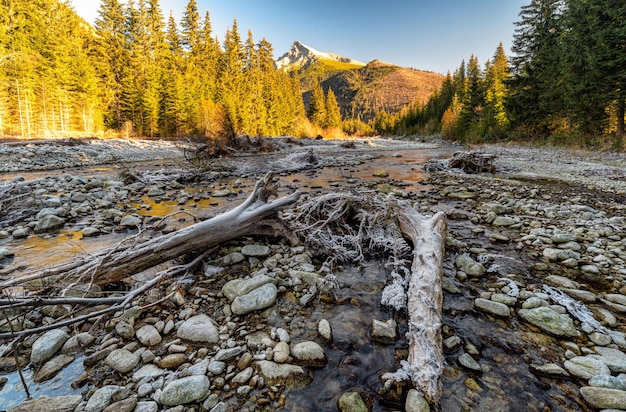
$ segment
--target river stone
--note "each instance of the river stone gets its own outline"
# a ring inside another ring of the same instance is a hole
[[[333,338],[332,333],[332,329],[330,324],[327,319],[323,319],[319,321],[318,326],[318,333],[323,340],[327,343],[328,343],[332,342]]]
[[[492,223],[492,225],[496,226],[500,226],[504,227],[514,225],[516,222],[514,218],[507,216],[497,216]]]
[[[291,354],[297,362],[296,363],[308,366],[323,366],[327,361],[326,354],[321,346],[315,342],[311,341],[305,341],[300,343],[296,344],[291,347]]]
[[[188,319],[180,326],[177,332],[177,337],[190,342],[197,343],[206,343],[211,344],[219,342],[219,331],[214,322],[210,317],[204,314],[199,314]]]
[[[5,259],[3,258],[14,256],[14,253],[9,250],[8,248],[4,247],[0,247],[0,260]]]
[[[273,360],[278,363],[284,363],[288,361],[290,355],[290,351],[289,344],[286,342],[278,342],[274,348],[273,349],[274,353],[273,354]]]
[[[160,403],[166,406],[175,406],[197,401],[201,401],[208,396],[210,389],[210,382],[207,376],[203,375],[194,375],[175,380],[164,387],[159,400]]]
[[[543,306],[548,306],[549,304],[548,302],[535,296],[531,296],[523,302],[522,307],[524,309],[532,309],[537,308]]]
[[[52,358],[69,338],[69,335],[64,331],[60,329],[54,329],[47,332],[36,340],[33,344],[30,358],[33,363],[40,364]]]
[[[474,302],[474,306],[479,309],[483,311],[497,316],[506,317],[510,317],[510,308],[503,303],[497,302],[490,300],[481,298],[477,298]]]
[[[165,191],[155,186],[151,186],[146,194],[150,197],[156,197],[163,196],[167,193]]]
[[[481,263],[474,261],[471,257],[467,256],[458,256],[455,262],[456,268],[465,273],[469,276],[477,277],[482,275],[486,272],[486,268]]]
[[[136,337],[143,345],[148,346],[155,346],[159,344],[162,339],[157,329],[152,325],[144,325],[136,331]]]
[[[472,356],[467,353],[463,353],[463,354],[459,356],[458,361],[460,365],[467,369],[477,372],[482,372],[482,369],[480,365],[476,362]]]
[[[132,215],[123,216],[119,223],[121,225],[119,226],[130,227],[134,227],[141,226],[142,222],[141,218]]]
[[[557,275],[547,275],[543,280],[544,283],[558,288],[573,289],[580,289],[580,284],[566,277],[561,276]]]
[[[34,382],[41,382],[49,379],[56,375],[59,371],[72,362],[75,358],[69,355],[62,354],[52,358],[48,361],[38,370],[33,379]]]
[[[226,363],[221,361],[213,361],[209,363],[207,370],[214,375],[218,375],[222,373],[226,368]]]
[[[606,375],[597,375],[589,379],[588,385],[590,386],[607,388],[614,389],[622,390],[626,391],[626,381],[614,376]]]
[[[222,197],[233,196],[237,194],[238,193],[230,189],[221,189],[219,190],[213,191],[211,194],[211,196],[216,197]]]
[[[563,378],[565,377],[569,377],[569,373],[559,365],[552,363],[549,363],[541,365],[531,364],[529,368],[533,373],[540,375],[544,375]]]
[[[115,331],[116,331],[118,335],[124,339],[129,340],[133,338],[135,334],[135,332],[133,326],[127,321],[123,319],[116,323],[115,327]]]
[[[65,224],[65,219],[55,215],[49,214],[39,219],[34,229],[35,232],[37,233],[49,231],[59,228],[63,227]]]
[[[135,372],[132,376],[133,381],[137,382],[145,378],[154,379],[164,375],[165,371],[156,365],[150,363],[143,366]]]
[[[576,337],[580,335],[571,318],[567,315],[562,315],[548,307],[542,307],[544,306],[531,309],[520,309],[518,312],[519,316],[528,322],[549,333],[558,336],[563,336]]]
[[[311,380],[310,377],[301,366],[289,364],[280,364],[270,361],[263,360],[254,362],[254,366],[258,369],[259,374],[264,378],[269,385],[274,385],[284,383],[297,383],[301,385]]]
[[[103,412],[134,412],[137,404],[138,400],[137,396],[130,396],[126,398],[113,403],[106,408],[105,408]]]
[[[601,356],[603,362],[606,364],[613,373],[626,373],[626,356],[623,352],[618,349],[611,348],[607,347],[597,346],[593,349]]]
[[[112,403],[112,397],[114,393],[125,388],[123,386],[111,385],[107,385],[103,387],[96,390],[89,399],[85,407],[84,412],[101,412],[108,406]]]
[[[252,244],[250,245],[246,245],[242,247],[241,252],[243,255],[251,257],[264,257],[269,256],[271,250],[270,250],[269,246],[256,244]]]
[[[232,348],[223,348],[217,351],[217,352],[213,358],[217,361],[225,361],[233,358],[241,354],[246,350],[243,346],[236,346]]]
[[[176,353],[174,354],[169,354],[163,357],[157,364],[160,368],[174,370],[178,368],[181,365],[187,362],[187,356],[183,353]]]
[[[71,353],[76,352],[89,346],[94,342],[96,338],[88,332],[83,332],[69,338],[64,344],[61,349],[61,353]]]
[[[240,385],[244,384],[250,380],[253,374],[254,370],[252,367],[247,367],[232,378],[231,383]]]
[[[371,336],[372,340],[383,343],[389,344],[395,342],[397,339],[397,324],[394,319],[390,319],[384,322],[373,318],[371,326]]]
[[[508,294],[500,293],[493,293],[491,297],[492,301],[504,304],[508,306],[515,306],[517,299],[516,297],[507,295]]]
[[[11,234],[14,239],[22,239],[27,238],[30,234],[30,229],[25,227],[17,227]]]
[[[570,233],[557,233],[551,236],[551,238],[552,242],[556,244],[566,243],[571,242],[576,240],[576,236]]]
[[[611,371],[603,361],[600,356],[594,355],[589,355],[585,356],[578,356],[564,362],[564,367],[574,376],[584,379],[589,379],[594,376],[599,375],[610,375]]]
[[[229,300],[231,302],[237,297],[248,293],[268,283],[274,282],[274,279],[268,276],[264,275],[258,275],[250,278],[244,279],[238,279],[232,280],[228,282],[222,287],[222,291]]]
[[[100,234],[101,233],[100,229],[93,227],[85,227],[81,232],[82,236],[85,237],[94,237]]]
[[[49,397],[43,396],[37,399],[25,401],[9,410],[9,412],[72,412],[75,410],[82,400],[82,395],[66,395],[68,396]]]
[[[611,302],[626,306],[626,296],[621,294],[607,294],[603,297],[607,300]]]
[[[430,412],[430,406],[424,397],[422,393],[417,390],[412,388],[408,391],[405,403],[405,412]]]
[[[580,388],[580,393],[587,404],[596,409],[611,409],[626,410],[626,391],[621,390],[597,387],[588,386]]]
[[[361,397],[357,392],[346,392],[341,395],[338,401],[337,405],[340,412],[368,412],[368,408],[367,406]]]
[[[129,372],[137,366],[140,360],[140,356],[125,349],[116,349],[111,352],[105,359],[105,364],[115,370],[123,374]]]
[[[231,308],[232,312],[238,315],[241,315],[266,308],[272,306],[276,301],[278,291],[276,287],[273,283],[268,283],[246,294],[239,296],[232,301]]]

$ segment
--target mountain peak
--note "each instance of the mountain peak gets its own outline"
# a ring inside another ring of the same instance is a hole
[[[287,69],[294,68],[299,69],[305,67],[314,62],[320,60],[331,60],[351,64],[358,66],[364,66],[366,64],[355,60],[332,53],[321,52],[296,40],[292,45],[289,51],[276,60],[276,67],[279,69]]]

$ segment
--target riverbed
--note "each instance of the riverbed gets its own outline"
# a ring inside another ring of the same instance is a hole
[[[131,215],[143,226],[180,212],[160,229],[171,232],[239,205],[270,166],[278,171],[280,196],[299,190],[310,196],[343,191],[389,193],[412,202],[423,215],[445,211],[449,225],[444,272],[444,338],[445,360],[441,410],[519,410],[588,411],[603,405],[585,393],[610,389],[620,396],[624,372],[614,359],[626,362],[623,322],[626,311],[625,162],[623,154],[597,154],[550,149],[487,146],[476,149],[496,156],[496,172],[471,175],[452,170],[427,175],[422,166],[432,158],[443,159],[464,148],[439,142],[368,140],[344,147],[338,142],[312,142],[283,152],[224,160],[229,170],[212,174],[210,179],[173,184],[173,178],[189,172],[169,148],[160,159],[134,158],[131,163],[115,162],[92,148],[67,159],[83,159],[84,165],[72,163],[70,169],[48,169],[43,160],[31,161],[28,171],[6,166],[5,183],[41,179],[34,190],[51,202],[77,200],[63,226],[47,233],[30,233],[23,239],[12,235],[18,227],[34,228],[38,217],[31,215],[0,228],[6,234],[0,243],[9,253],[0,261],[2,278],[18,276],[115,244],[137,231],[136,225],[121,226],[121,217]],[[161,395],[171,383],[188,376],[191,365],[225,363],[223,370],[204,371],[210,383],[205,396],[184,406],[220,410],[333,410],[342,394],[356,392],[373,411],[403,410],[408,387],[394,397],[382,390],[381,374],[395,371],[406,356],[406,315],[380,306],[380,296],[390,274],[378,261],[366,261],[337,273],[341,286],[332,299],[320,292],[302,304],[312,285],[290,281],[282,284],[275,304],[265,310],[242,316],[229,315],[222,289],[227,281],[262,270],[279,278],[290,270],[320,273],[321,263],[301,249],[273,239],[257,238],[229,244],[212,257],[216,266],[226,266],[217,282],[198,275],[183,282],[182,301],[147,311],[132,321],[135,334],[121,336],[114,325],[94,332],[95,341],[83,351],[74,352],[72,363],[45,383],[31,384],[35,396],[76,395],[82,411],[97,390],[107,383],[126,390],[120,401],[147,408],[161,405]],[[258,362],[275,356],[286,332],[289,345],[312,341],[321,346],[326,358],[323,366],[305,366],[306,376],[301,385],[270,383],[244,357]],[[176,325],[198,313],[207,313],[221,330],[218,343],[206,347],[186,346],[166,325]],[[78,375],[85,356],[123,348],[141,358],[131,371],[122,373],[101,362],[85,368],[93,376],[73,381],[74,390],[68,390],[68,377]],[[184,346],[185,361],[148,380],[131,378],[139,368],[167,359],[169,346]],[[591,312],[598,325],[590,324],[568,312],[566,303],[548,295],[544,285],[561,290]],[[544,307],[571,323],[576,333],[561,334],[528,316]],[[11,372],[0,393],[3,408],[13,407],[24,399],[16,372]],[[371,337],[371,319],[398,323],[395,341],[382,343]],[[224,258],[240,252],[245,244],[266,244],[273,252],[261,257],[246,256],[239,263],[226,265]],[[136,333],[145,324],[156,326],[162,342],[153,347],[137,342]],[[143,173],[146,184],[135,192],[118,183],[121,171]],[[317,161],[307,165],[294,165],[293,152],[314,151]],[[319,338],[318,326],[323,319],[332,326],[333,339],[329,342]],[[220,349],[242,348],[240,353],[223,362],[215,359]],[[597,376],[616,378],[611,387],[588,382]],[[267,333],[268,340],[262,345],[251,344],[250,335]],[[105,219],[102,215],[109,209],[119,209],[119,219]],[[20,158],[39,159],[36,147]],[[36,370],[32,363],[25,363],[28,378]],[[103,206],[87,206],[98,198]]]

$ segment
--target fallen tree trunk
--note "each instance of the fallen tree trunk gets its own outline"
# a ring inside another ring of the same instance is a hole
[[[441,376],[444,360],[442,346],[442,304],[443,300],[442,281],[442,264],[444,256],[447,225],[444,212],[439,212],[429,219],[422,216],[407,202],[395,201],[394,207],[402,232],[411,239],[414,249],[408,289],[407,304],[409,318],[409,352],[408,356],[409,374],[413,384],[431,404],[437,404],[442,394]]]
[[[269,231],[276,233],[276,220],[269,219],[280,210],[294,203],[300,195],[299,191],[270,202],[269,198],[277,194],[277,188],[272,183],[272,173],[268,173],[264,178],[258,181],[252,193],[241,205],[211,219],[197,223],[172,233],[154,238],[142,243],[131,243],[68,263],[24,277],[10,280],[0,283],[0,290],[28,281],[61,275],[65,278],[80,279],[81,283],[92,282],[101,286],[116,282],[188,253],[200,251],[227,241],[251,234],[265,234]]]

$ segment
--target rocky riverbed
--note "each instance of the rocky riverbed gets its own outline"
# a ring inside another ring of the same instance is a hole
[[[66,145],[0,146],[4,176],[0,227],[0,277],[8,279],[110,244],[149,228],[156,234],[174,232],[198,219],[206,219],[241,202],[268,167],[280,171],[281,194],[299,189],[311,195],[347,190],[391,193],[411,201],[424,216],[444,210],[449,223],[444,270],[444,346],[446,361],[440,410],[552,411],[626,410],[626,216],[626,155],[487,145],[477,150],[495,155],[495,173],[468,175],[454,169],[426,175],[421,170],[428,157],[447,157],[460,148],[431,143],[373,140],[344,144],[312,141],[297,145],[290,143],[277,153],[219,161],[219,167],[197,179],[197,173],[184,168],[180,145],[116,141]],[[1,409],[102,411],[357,410],[428,410],[420,396],[405,385],[389,386],[384,373],[395,371],[406,356],[406,315],[376,305],[388,279],[385,269],[371,261],[337,273],[340,289],[325,289],[325,265],[304,246],[278,239],[254,237],[227,243],[205,260],[201,269],[153,288],[116,315],[34,335],[19,343],[17,362],[25,372],[34,400],[19,404],[25,399],[12,351],[0,358],[0,401]],[[26,313],[5,309],[14,330],[48,324],[74,313],[71,305],[42,306]],[[121,294],[150,277],[148,273],[106,290],[74,288],[73,294],[96,296]],[[11,331],[5,319],[0,332]],[[46,170],[29,176],[27,170]],[[5,290],[18,295],[25,290]]]

